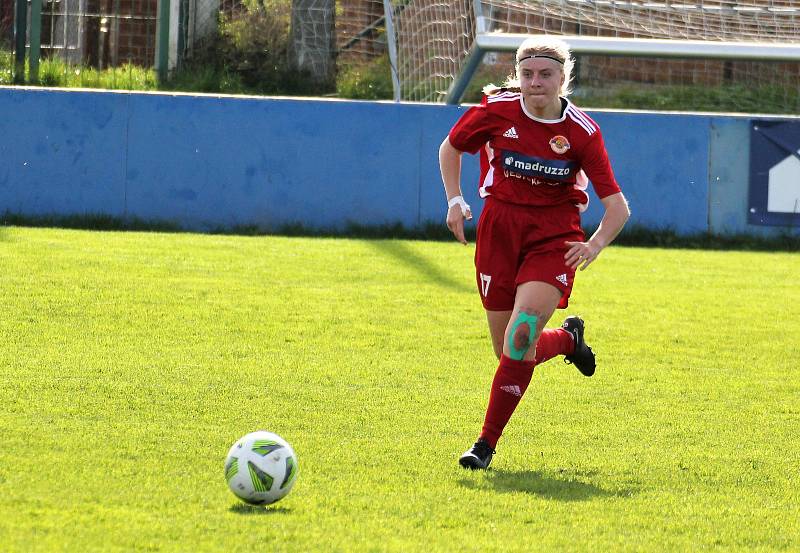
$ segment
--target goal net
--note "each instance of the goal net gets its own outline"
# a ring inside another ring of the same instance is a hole
[[[527,0],[392,0],[393,19],[397,40],[397,69],[401,85],[401,95],[404,100],[442,102],[462,69],[477,32],[528,34],[551,34],[576,36],[788,44],[800,45],[800,2],[795,0],[705,1]],[[686,88],[688,94],[701,92],[708,87],[745,88],[755,92],[756,105],[741,106],[741,111],[767,111],[781,113],[800,113],[800,61],[771,62],[736,59],[713,59],[577,55],[575,94],[590,99],[628,92],[651,94],[660,89]],[[475,102],[484,83],[502,81],[513,70],[513,55],[508,53],[487,53],[484,58],[463,100]]]

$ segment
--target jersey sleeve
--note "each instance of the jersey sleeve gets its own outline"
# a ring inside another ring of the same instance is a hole
[[[598,130],[586,146],[581,164],[582,168],[591,182],[597,196],[601,199],[620,192],[621,190],[615,178],[608,156],[602,136]]]
[[[475,154],[492,138],[491,131],[490,116],[484,97],[484,102],[480,105],[471,107],[457,122],[452,128],[448,136],[451,145],[459,151]]]

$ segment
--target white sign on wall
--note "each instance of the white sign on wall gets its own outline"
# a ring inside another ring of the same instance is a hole
[[[751,224],[800,227],[800,120],[751,120],[751,142],[748,222]]]

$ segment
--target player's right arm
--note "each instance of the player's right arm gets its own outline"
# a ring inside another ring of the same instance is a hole
[[[472,213],[462,196],[460,183],[462,155],[465,151],[471,154],[477,153],[481,147],[491,139],[491,126],[487,111],[486,97],[480,105],[472,107],[458,120],[440,146],[439,153],[440,170],[448,201],[447,225],[457,240],[463,244],[467,243],[464,234],[464,221],[472,218]]]
[[[452,146],[448,135],[439,147],[439,161],[442,178],[449,206],[446,219],[447,225],[457,240],[463,244],[467,243],[464,234],[464,220],[470,220],[472,216],[471,210],[463,201],[460,183],[461,169],[461,161],[462,152]]]

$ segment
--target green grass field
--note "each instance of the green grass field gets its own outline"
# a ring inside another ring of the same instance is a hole
[[[587,339],[598,354],[598,374],[589,380],[557,359],[539,367],[487,473],[466,473],[455,461],[479,431],[495,366],[472,274],[472,248],[443,242],[228,236],[167,233],[105,232],[0,227],[0,551],[589,551],[800,550],[800,292],[800,254],[613,247],[579,277],[570,310],[587,319]],[[293,444],[301,471],[291,495],[271,508],[249,508],[228,492],[223,473],[224,454],[238,437],[257,428],[276,431]]]

